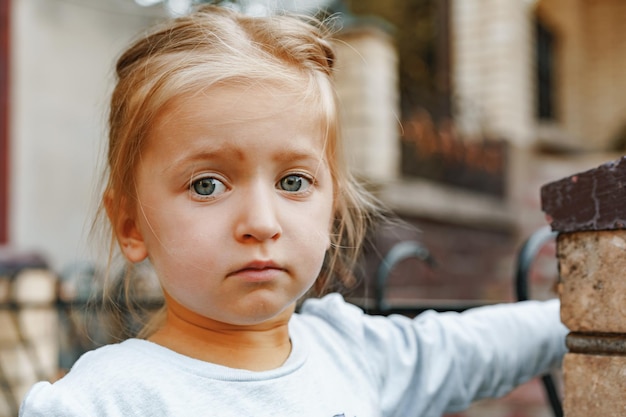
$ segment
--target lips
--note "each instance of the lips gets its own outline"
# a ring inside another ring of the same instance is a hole
[[[286,270],[276,263],[270,260],[270,261],[257,260],[246,264],[242,267],[237,269],[227,276],[232,277],[237,276],[249,281],[259,282],[272,280]]]

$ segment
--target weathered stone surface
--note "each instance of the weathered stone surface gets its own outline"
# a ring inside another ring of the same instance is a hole
[[[544,185],[541,189],[541,196],[542,208],[553,230],[561,232],[571,232],[589,230],[607,230],[626,229],[626,156],[618,160],[604,164],[594,169],[573,175],[563,179]]]
[[[559,261],[561,312],[561,320],[572,332],[626,333],[626,231],[622,230],[610,231],[567,233],[559,235],[557,241],[557,256]]]
[[[626,363],[626,356],[611,356],[589,355],[569,353],[565,357],[563,365],[564,385],[564,392],[563,409],[565,417],[621,417],[626,415]]]

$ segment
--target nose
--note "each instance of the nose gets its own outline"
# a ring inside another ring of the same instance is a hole
[[[261,185],[255,185],[242,192],[238,203],[238,219],[235,228],[236,239],[243,242],[255,241],[260,242],[277,239],[282,234],[282,230],[279,220],[278,203],[275,189]]]

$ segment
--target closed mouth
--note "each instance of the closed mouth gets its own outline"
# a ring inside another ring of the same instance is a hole
[[[249,273],[277,270],[275,271],[282,271],[285,269],[272,261],[253,261],[234,271],[230,275],[234,275],[248,272]]]

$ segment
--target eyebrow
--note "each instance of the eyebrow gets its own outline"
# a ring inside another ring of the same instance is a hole
[[[165,170],[168,171],[185,164],[210,160],[217,160],[221,159],[226,155],[233,157],[239,160],[245,160],[244,152],[234,147],[226,145],[227,146],[217,146],[208,148],[204,146],[196,152],[191,151],[180,157],[173,160]],[[272,161],[283,161],[287,160],[298,161],[309,161],[317,163],[321,163],[325,160],[324,149],[312,149],[291,148],[287,146],[272,155]]]
[[[273,160],[295,160],[299,161],[304,160],[309,160],[317,162],[325,160],[323,150],[324,149],[316,150],[316,152],[299,149],[295,149],[283,148],[278,152],[273,155]]]

